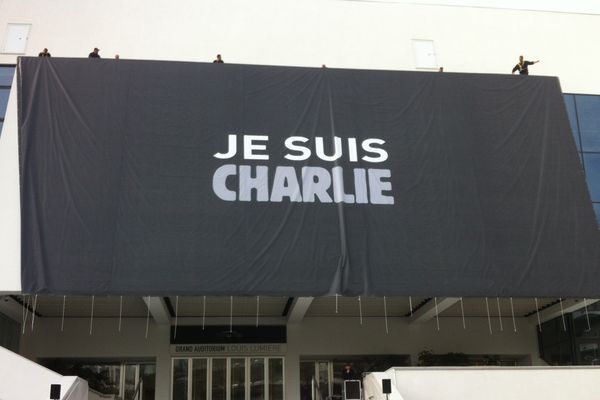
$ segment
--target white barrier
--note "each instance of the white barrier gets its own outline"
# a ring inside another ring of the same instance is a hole
[[[47,400],[50,396],[50,388],[51,384],[61,384],[61,400],[88,400],[88,385],[86,381],[77,377],[69,376],[63,376],[4,348],[0,346],[0,400]]]
[[[600,368],[595,367],[452,367],[424,367],[420,368],[392,368],[383,373],[370,373],[364,379],[365,400],[386,400],[386,396],[381,393],[381,379],[391,379],[393,392],[388,399],[393,400],[479,400],[484,398],[488,400],[539,400],[590,399],[600,399]]]

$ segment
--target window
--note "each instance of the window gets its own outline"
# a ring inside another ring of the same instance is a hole
[[[588,95],[581,95],[565,94],[564,99],[572,131],[585,174],[589,192],[592,199],[593,207],[598,223],[600,229],[600,96]]]
[[[31,25],[29,24],[15,24],[9,23],[7,26],[3,50],[4,53],[15,54],[25,54],[29,32]]]
[[[579,121],[579,125],[581,140],[581,149],[585,152],[600,152],[600,96],[593,96],[581,95],[575,97],[577,110],[577,116]]]
[[[14,66],[4,66],[0,65],[0,86],[3,86],[10,87],[12,84],[15,68]]]
[[[15,66],[4,66],[0,65],[0,135],[2,132],[2,128],[5,117],[6,110],[11,86],[15,70]]]
[[[0,88],[0,120],[3,120],[6,113],[7,105],[10,92],[10,88]]]
[[[173,358],[172,385],[172,400],[283,400],[284,396],[284,380],[283,370],[284,360],[280,357],[208,357],[204,358]]]
[[[140,400],[153,400],[155,393],[155,385],[156,369],[154,363],[129,363],[98,361],[90,360],[91,361],[60,359],[49,359],[41,361],[43,365],[63,375],[71,376],[76,375],[86,380],[91,389],[100,393],[108,398],[124,398],[129,399],[133,397]],[[141,393],[138,398],[137,392]]]
[[[581,151],[581,141],[579,135],[579,129],[578,125],[576,109],[575,104],[575,99],[573,95],[564,95],[565,104],[572,132],[576,145],[578,151]]]
[[[415,61],[415,67],[418,69],[437,69],[437,64],[436,55],[434,47],[434,42],[431,40],[421,40],[413,39],[412,44]]]
[[[600,153],[585,153],[583,154],[586,173],[586,177],[591,198],[593,202],[600,202]]]

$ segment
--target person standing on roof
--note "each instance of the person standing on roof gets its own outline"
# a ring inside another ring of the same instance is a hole
[[[519,61],[512,70],[512,74],[513,74],[517,71],[518,71],[520,75],[527,75],[529,74],[528,70],[528,66],[532,65],[539,62],[539,60],[535,61],[525,61],[523,56],[522,55],[519,57]]]
[[[38,57],[51,57],[51,55],[46,47],[45,49],[44,47],[43,51],[38,54]]]
[[[217,54],[216,59],[212,62],[215,63],[224,63],[224,61],[222,59],[221,54]]]
[[[101,58],[99,54],[99,50],[96,46],[88,56],[88,58]]]

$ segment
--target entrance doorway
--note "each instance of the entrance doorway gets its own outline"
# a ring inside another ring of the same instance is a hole
[[[283,400],[284,394],[283,357],[204,357],[200,358],[193,357],[189,358],[172,358],[172,400]]]

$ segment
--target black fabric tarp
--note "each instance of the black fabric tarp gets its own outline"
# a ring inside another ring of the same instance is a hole
[[[558,80],[550,77],[353,70],[148,61],[20,58],[18,66],[22,228],[22,286],[24,292],[65,294],[312,295],[533,296],[600,296],[599,236],[583,172],[570,130]],[[230,136],[236,139],[237,151],[232,158],[227,155]],[[333,157],[336,140],[341,144],[341,157]]]

